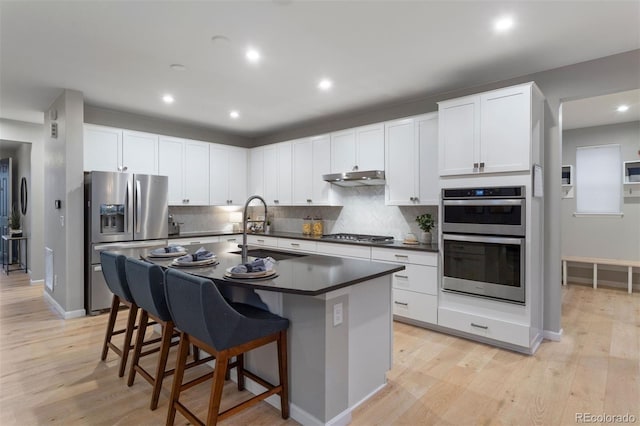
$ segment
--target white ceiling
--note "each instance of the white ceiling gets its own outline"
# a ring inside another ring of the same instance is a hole
[[[635,121],[640,121],[640,90],[631,90],[612,94],[576,100],[563,103],[562,112],[562,126],[563,130],[568,130],[572,129]],[[630,107],[626,112],[618,112],[617,108],[622,105]]]
[[[440,1],[226,1],[138,1],[37,2],[1,0],[0,5],[0,117],[42,123],[43,114],[64,88],[83,91],[86,104],[200,125],[250,137],[261,136],[298,123],[370,107],[501,80],[640,48],[640,1]],[[494,20],[502,14],[511,14],[517,23],[509,34],[495,34],[491,27]],[[244,50],[253,45],[261,51],[263,60],[253,66],[244,59]],[[321,93],[315,86],[324,75],[335,80],[331,91]],[[159,98],[169,91],[176,99],[173,105],[164,105]],[[187,71],[171,71],[169,64],[185,64]],[[237,109],[242,117],[233,121],[228,114],[231,109]],[[224,40],[211,41],[215,35],[225,36]]]

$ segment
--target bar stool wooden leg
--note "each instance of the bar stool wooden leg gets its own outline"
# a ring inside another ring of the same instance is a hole
[[[209,409],[207,417],[207,425],[213,425],[217,423],[220,408],[222,393],[225,381],[225,377],[229,360],[228,351],[224,350],[217,355],[209,404]]]
[[[155,375],[155,381],[153,385],[153,392],[150,407],[151,410],[155,410],[157,407],[164,376],[165,376],[165,370],[171,344],[171,340],[173,335],[174,327],[172,322],[169,322],[163,325],[163,330],[160,351],[158,362]]]
[[[281,415],[283,419],[288,419],[289,417],[288,375],[287,340],[287,330],[281,331],[277,343],[278,361],[280,385],[283,387],[280,395],[281,403]]]
[[[239,354],[236,358],[236,362],[237,382],[238,390],[241,391],[245,389],[245,385],[244,364],[244,354]]]
[[[176,413],[176,406],[179,402],[178,401],[181,390],[189,348],[189,336],[185,333],[181,333],[177,359],[170,399],[169,404],[169,408],[167,416],[166,425],[171,426],[174,424]]]
[[[144,310],[142,310],[141,316],[137,333],[136,342],[134,348],[133,356],[130,368],[127,384],[130,388],[134,383],[136,372],[136,367],[139,362],[148,323],[148,313]]]
[[[119,377],[123,377],[125,371],[128,355],[131,348],[132,348],[131,343],[133,332],[138,311],[138,307],[132,302],[130,307],[129,312],[125,334],[124,342],[122,350],[122,354],[121,361],[119,369]]]
[[[112,337],[119,306],[120,306],[120,301],[119,296],[113,295],[111,309],[109,316],[107,328],[101,356],[101,360],[106,360],[110,342]]]

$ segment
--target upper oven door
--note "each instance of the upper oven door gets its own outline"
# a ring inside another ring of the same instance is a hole
[[[454,200],[443,200],[443,232],[452,233],[462,233],[525,236],[525,199],[456,199]]]

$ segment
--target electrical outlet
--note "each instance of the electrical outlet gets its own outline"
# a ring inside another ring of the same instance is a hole
[[[60,221],[61,227],[64,227],[65,223],[64,217],[62,214],[60,217]]]
[[[53,284],[53,288],[51,289],[55,289],[57,287],[58,281],[58,277],[56,273],[54,276]]]
[[[339,325],[342,324],[343,320],[343,305],[342,303],[338,303],[333,305],[333,325],[334,327]]]

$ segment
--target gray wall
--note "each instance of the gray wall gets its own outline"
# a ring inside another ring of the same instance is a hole
[[[147,116],[85,105],[84,108],[84,119],[86,123],[101,125],[146,132],[169,136],[180,137],[184,138],[244,147],[248,147],[252,146],[252,140],[242,136],[229,134],[224,132],[213,129],[168,120],[164,120]]]
[[[57,110],[58,138],[52,138],[47,131],[45,137],[45,159],[44,168],[47,177],[44,186],[44,246],[54,250],[54,273],[58,279],[53,291],[46,290],[67,313],[84,310],[83,247],[83,97],[82,92],[65,90],[55,101],[46,113],[44,128],[49,129],[51,124],[50,111]],[[62,200],[62,209],[54,209],[54,200]]]
[[[640,197],[624,197],[622,206],[623,216],[608,216],[576,217],[572,214],[576,211],[576,197],[562,199],[562,255],[628,259],[640,259]],[[621,144],[622,161],[638,160],[640,145],[640,121],[570,130],[563,131],[563,165],[573,165],[576,172],[576,147],[612,144]],[[617,281],[626,287],[627,276],[626,269],[615,274],[603,271],[597,275],[605,281]],[[575,267],[569,269],[569,276],[591,277],[591,265],[582,265],[582,270],[588,267],[589,271],[582,271]],[[636,276],[634,282],[638,282]]]
[[[437,95],[427,96],[403,103],[381,106],[349,115],[306,123],[255,140],[256,146],[382,121],[400,117],[436,111],[438,101],[531,81],[535,81],[546,97],[544,146],[545,190],[544,224],[545,249],[544,330],[557,333],[561,331],[561,289],[560,285],[561,269],[561,184],[562,144],[560,120],[560,105],[565,101],[640,88],[640,49],[568,66],[474,87],[470,87]]]
[[[29,195],[27,216],[23,220],[27,228],[22,230],[29,239],[29,268],[32,282],[44,280],[43,241],[43,200],[44,178],[43,155],[44,148],[43,139],[43,125],[4,119],[0,119],[0,140],[22,142],[21,146],[16,154],[20,159],[21,171],[27,178]]]

